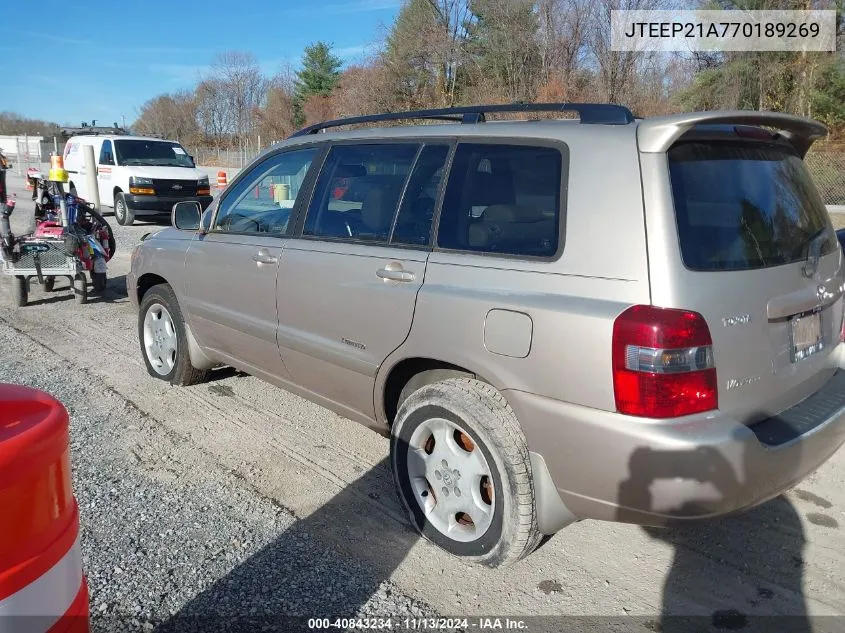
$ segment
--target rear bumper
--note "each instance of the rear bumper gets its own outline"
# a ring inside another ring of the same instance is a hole
[[[203,211],[210,205],[213,200],[213,196],[173,197],[162,197],[156,196],[123,194],[128,208],[132,210],[136,216],[140,215],[161,214],[170,214],[174,205],[178,202],[187,201],[199,202]]]
[[[845,370],[841,370],[816,393],[784,413],[749,427],[717,412],[670,421],[641,420],[613,413],[584,408],[522,392],[504,391],[524,428],[530,449],[544,458],[558,494],[568,510],[577,517],[659,526],[737,513],[780,495],[819,468],[845,443]]]

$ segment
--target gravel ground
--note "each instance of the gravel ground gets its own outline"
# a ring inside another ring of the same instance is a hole
[[[813,630],[845,630],[845,451],[841,451],[789,494],[744,515],[683,530],[646,530],[633,526],[584,521],[565,529],[524,561],[499,571],[466,564],[416,537],[397,502],[387,463],[388,441],[365,428],[252,377],[233,371],[219,371],[209,384],[177,389],[148,377],[139,353],[136,316],[130,309],[124,284],[131,246],[159,224],[143,222],[124,228],[112,222],[118,244],[117,257],[109,263],[109,289],[86,306],[76,306],[63,279],[52,294],[33,288],[30,307],[11,309],[8,281],[0,276],[0,380],[41,386],[67,404],[71,414],[75,490],[81,506],[84,551],[96,631],[117,631],[119,622],[143,631],[145,621],[162,630],[214,629],[228,616],[261,616],[266,612],[314,617],[427,613],[574,616],[612,616],[616,630],[673,631],[661,614],[710,616],[721,612],[737,615],[840,616]],[[28,227],[31,205],[18,184],[19,206],[12,224],[18,234]],[[555,619],[550,630],[575,630],[577,622]],[[580,629],[594,633],[601,627],[581,621]]]
[[[343,617],[396,615],[419,616],[432,613],[431,609],[409,598],[388,583],[371,578],[365,570],[311,539],[305,525],[273,500],[263,496],[239,476],[215,463],[214,459],[195,448],[85,371],[67,373],[64,360],[6,325],[0,324],[0,348],[5,351],[0,368],[0,382],[25,384],[49,392],[65,404],[72,418],[71,443],[75,495],[80,506],[84,563],[88,576],[94,631],[147,630],[179,613],[178,630],[187,630],[192,622],[209,631],[214,621],[192,620],[192,616],[220,615],[221,623],[234,616],[308,616],[316,613]],[[172,630],[174,621],[160,629]]]

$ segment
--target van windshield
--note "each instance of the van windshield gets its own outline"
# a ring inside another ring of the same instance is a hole
[[[193,161],[182,146],[177,143],[147,140],[115,140],[115,147],[116,157],[119,164],[124,165],[184,167],[191,168],[195,166]]]
[[[668,151],[670,173],[682,256],[685,265],[692,270],[706,271],[758,269],[807,260],[811,242],[821,240],[820,256],[832,252],[838,245],[824,204],[801,158],[785,147],[757,143],[715,142],[690,142],[677,145]]]

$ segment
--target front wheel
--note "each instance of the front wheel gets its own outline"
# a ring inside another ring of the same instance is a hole
[[[122,226],[128,226],[134,224],[134,213],[127,205],[123,192],[116,194],[114,201],[114,212],[117,223]]]
[[[191,363],[188,351],[186,330],[178,302],[170,286],[162,284],[153,287],[143,295],[138,314],[138,331],[142,354],[149,374],[154,377],[169,382],[174,385],[186,386],[205,381],[208,377],[208,371],[196,369]]]
[[[107,273],[101,273],[91,272],[91,278],[93,290],[96,292],[102,292],[106,289],[107,281]]]
[[[511,564],[531,553],[540,541],[528,447],[516,416],[502,395],[490,385],[474,379],[452,378],[424,386],[410,395],[400,407],[391,431],[391,467],[400,498],[414,527],[426,538],[454,555],[492,567]]]

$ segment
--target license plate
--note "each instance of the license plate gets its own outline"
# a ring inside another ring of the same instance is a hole
[[[824,347],[821,323],[821,312],[816,312],[809,314],[793,317],[790,322],[791,344],[791,357],[793,364],[821,351]]]

